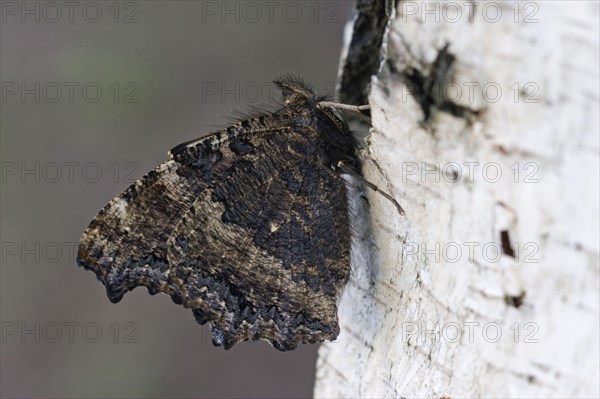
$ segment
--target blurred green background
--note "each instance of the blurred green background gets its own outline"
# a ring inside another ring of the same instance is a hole
[[[197,325],[190,311],[172,303],[166,295],[149,296],[144,288],[132,291],[117,305],[111,304],[93,273],[77,268],[74,262],[77,242],[88,223],[109,200],[166,158],[168,149],[228,123],[233,111],[261,104],[280,94],[269,84],[274,76],[290,70],[317,84],[320,91],[332,92],[341,50],[344,25],[351,15],[353,1],[229,1],[41,2],[3,1],[0,39],[1,111],[0,115],[2,180],[1,199],[1,397],[236,397],[245,396],[304,397],[312,395],[317,346],[303,346],[293,352],[280,353],[264,342],[240,344],[228,352],[212,346],[207,328]]]

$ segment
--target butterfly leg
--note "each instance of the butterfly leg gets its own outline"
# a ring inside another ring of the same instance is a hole
[[[364,183],[367,187],[376,192],[380,194],[391,202],[395,206],[399,213],[402,217],[405,213],[403,209],[399,203],[389,194],[385,192],[380,189],[374,184],[370,182],[360,175],[353,167],[349,162],[345,161],[340,161],[335,165],[335,169],[342,173],[347,174],[359,180]]]

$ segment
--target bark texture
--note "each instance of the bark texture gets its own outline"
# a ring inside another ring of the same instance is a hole
[[[461,18],[443,2],[394,3],[388,30],[381,29],[383,48],[369,54],[381,57],[378,71],[372,76],[368,92],[373,124],[363,156],[365,177],[396,198],[407,213],[402,217],[384,197],[368,191],[370,211],[357,226],[352,277],[342,297],[339,312],[341,333],[337,342],[321,345],[317,369],[315,397],[599,397],[599,338],[600,332],[599,213],[599,5],[594,1],[515,2],[494,2],[503,15],[496,23],[493,9],[478,3],[459,3]],[[352,92],[351,79],[342,80],[341,93]],[[349,36],[346,60],[353,58],[353,38]]]

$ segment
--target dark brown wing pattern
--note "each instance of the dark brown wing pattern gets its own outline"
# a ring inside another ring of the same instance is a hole
[[[266,339],[278,350],[292,350],[300,343],[312,343],[335,339],[338,335],[337,302],[350,273],[350,232],[346,191],[343,179],[328,166],[329,158],[336,158],[341,149],[320,135],[319,127],[334,129],[326,114],[318,114],[324,119],[316,124],[304,123],[315,119],[302,110],[285,108],[280,112],[251,119],[201,139],[179,145],[170,152],[170,159],[148,174],[110,202],[91,223],[81,239],[78,256],[79,265],[94,272],[106,288],[111,301],[118,302],[126,292],[140,286],[146,287],[151,294],[166,293],[177,303],[191,309],[200,325],[210,322],[214,344],[228,349],[240,341]]]

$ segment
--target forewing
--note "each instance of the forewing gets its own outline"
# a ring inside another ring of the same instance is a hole
[[[178,159],[171,158],[137,181],[122,193],[109,202],[89,225],[80,240],[77,262],[79,266],[94,271],[100,281],[105,285],[109,299],[113,302],[120,301],[124,293],[139,286],[145,286],[152,295],[161,292],[169,294],[175,302],[181,303],[181,297],[176,287],[168,283],[169,266],[166,242],[179,222],[210,182],[214,165],[221,161],[219,149],[228,138],[225,132],[217,132],[211,135],[193,141],[194,159],[184,158],[190,153],[185,151],[188,143],[182,144],[174,149],[181,155]]]
[[[166,292],[177,301],[179,296],[174,287],[169,285],[167,277],[169,266],[167,258],[166,242],[180,218],[189,208],[206,185],[178,175],[179,164],[171,160],[164,163],[143,177],[114,199],[98,214],[85,231],[80,241],[77,261],[80,266],[95,272],[99,280],[105,285],[109,299],[113,302],[118,302],[126,292],[138,286],[146,286],[150,293]]]
[[[298,343],[310,343],[336,338],[339,330],[337,322],[337,299],[349,276],[350,232],[345,188],[341,177],[323,165],[318,156],[320,143],[313,134],[300,129],[239,136],[222,149],[224,159],[236,159],[224,168],[218,165],[219,172],[206,190],[202,192],[175,229],[168,243],[168,258],[171,266],[170,281],[181,293],[185,305],[193,308],[199,323],[211,322],[214,343],[228,348],[242,340],[265,338],[280,350],[294,349]]]
[[[294,349],[298,343],[312,343],[338,337],[337,300],[349,274],[350,233],[346,194],[342,179],[319,161],[320,142],[313,132],[255,122],[237,130],[232,128],[173,148],[170,160],[145,176],[108,204],[91,223],[80,241],[78,264],[93,271],[104,284],[111,302],[118,302],[125,292],[139,286],[146,286],[151,293],[165,292],[175,301],[193,309],[199,324],[211,322],[214,343],[228,348],[243,340],[265,338],[280,350]]]

